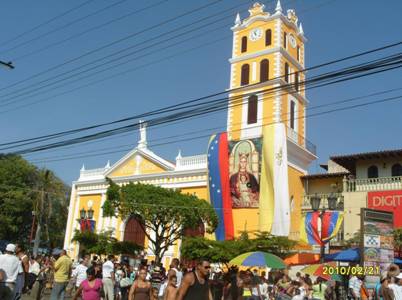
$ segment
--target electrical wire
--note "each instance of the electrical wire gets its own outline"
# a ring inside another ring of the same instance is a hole
[[[66,11],[44,22],[37,25],[30,29],[23,32],[12,38],[1,43],[0,42],[1,47],[2,47],[36,30],[44,26],[49,24],[54,21],[74,11],[79,9],[88,4],[94,1],[95,0],[89,0],[85,2]]]
[[[381,91],[341,100],[319,105],[307,107],[305,112],[314,110],[325,107],[335,106],[341,104],[355,102],[355,101],[375,96],[394,92],[402,90],[402,87],[398,88],[383,90]],[[131,144],[116,145],[109,147],[93,150],[88,150],[81,152],[73,153],[74,156],[88,153],[95,154],[100,151],[110,150],[123,147],[130,147],[127,151],[132,149],[135,145],[135,143],[129,143]],[[212,131],[220,130],[226,127],[225,125],[194,131],[179,134],[181,137],[191,135]],[[35,163],[40,162],[44,162],[55,159],[60,158],[65,158],[65,155],[60,155],[58,156],[37,158],[29,161]],[[171,136],[155,139],[149,141],[150,144],[164,140],[169,140],[173,138],[177,138],[178,135]],[[290,120],[290,112],[286,112],[281,114],[282,124]],[[265,120],[272,119],[272,117],[267,117],[257,118],[257,123]],[[238,122],[236,123],[232,123],[232,125],[241,125],[243,122]],[[241,131],[241,129],[235,129],[230,132],[237,132]],[[257,128],[263,125],[257,125],[250,128]],[[258,101],[264,101],[265,96],[263,99],[258,99]],[[282,117],[288,118],[282,121]],[[126,151],[126,149],[118,151],[121,152]],[[284,95],[285,93],[281,94]]]
[[[189,15],[193,14],[216,4],[224,0],[215,0],[191,10],[189,10],[183,13],[163,21],[140,30],[118,39],[86,52],[80,55],[75,57],[37,73],[0,89],[2,91],[15,86],[32,79],[40,76],[49,72],[76,61],[110,47],[120,43],[141,34],[151,30],[165,25],[179,19]]]
[[[139,114],[134,116],[128,117],[113,121],[109,122],[101,123],[94,125],[76,129],[65,131],[60,132],[53,134],[41,136],[36,138],[26,139],[5,143],[0,144],[0,146],[16,144],[27,141],[40,140],[44,138],[53,137],[58,137],[65,134],[70,134],[78,132],[115,124],[149,116],[171,111],[171,109],[175,109],[181,107],[185,105],[199,102],[203,100],[224,94],[229,93],[234,93],[243,89],[245,87],[238,87],[240,88],[235,88],[228,91],[225,91],[212,94],[206,96],[185,101],[146,113]],[[349,56],[334,60],[311,67],[306,68],[299,73],[301,73],[337,63],[383,50],[394,47],[399,46],[402,42],[398,42],[392,44],[362,52]],[[273,80],[277,79],[284,78],[284,75],[283,75],[270,79]],[[257,86],[261,83],[257,83],[247,86],[250,87]],[[265,92],[268,90],[264,90],[260,92]],[[292,75],[297,72],[289,74]]]
[[[81,17],[75,19],[61,26],[55,28],[39,35],[30,39],[20,43],[8,49],[1,51],[0,50],[1,55],[17,49],[30,43],[32,43],[54,33],[64,29],[72,25],[74,25],[89,18],[107,10],[110,9],[127,1],[128,0],[120,0],[96,11]]]
[[[66,141],[57,142],[43,146],[39,146],[31,148],[24,150],[20,150],[15,153],[19,153],[17,154],[22,154],[33,151],[40,151],[49,147],[60,147],[64,145],[69,144],[79,143],[85,140],[89,140],[98,138],[104,136],[108,136],[123,132],[129,131],[138,128],[139,123],[137,123],[132,125],[128,125],[104,131],[99,133],[91,134],[83,137],[79,137],[71,139],[66,142]],[[163,117],[158,118],[147,121],[148,126],[154,126],[175,120],[184,119],[218,110],[226,109],[226,104],[224,103],[216,106],[210,106],[202,107],[196,110],[192,109]],[[375,71],[365,74],[356,75],[347,80],[358,78],[369,75],[381,72],[386,71],[386,70]],[[365,71],[373,69],[376,67],[382,67],[378,63],[372,64],[371,69],[367,66],[363,66],[362,70]],[[338,79],[331,84],[340,82],[345,81],[345,79]],[[350,74],[355,74],[357,70],[355,70]],[[398,60],[399,64],[402,63],[402,60]],[[328,74],[323,78],[328,79]],[[0,149],[3,150],[11,147],[8,147]],[[325,83],[326,86],[330,83]],[[244,97],[244,94],[239,96]],[[397,67],[401,67],[401,65]],[[342,74],[344,73],[340,72]]]

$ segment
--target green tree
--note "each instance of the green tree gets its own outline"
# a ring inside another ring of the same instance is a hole
[[[83,232],[76,230],[73,237],[72,241],[80,243],[81,251],[80,249],[81,255],[88,254],[95,254],[99,255],[112,254],[123,254],[134,255],[138,253],[142,248],[142,247],[131,242],[127,241],[119,241],[112,236],[112,231],[105,231],[98,233],[93,232],[89,231],[83,231]]]
[[[243,234],[237,239],[222,241],[217,241],[209,240],[203,237],[189,238],[184,239],[181,248],[181,253],[182,257],[192,260],[202,257],[209,259],[211,262],[222,263],[227,263],[232,259],[239,255],[247,252],[260,251],[272,253],[282,258],[288,256],[292,249],[296,244],[296,242],[284,237],[273,236],[265,232],[257,232],[255,238],[249,239],[247,235]]]
[[[183,194],[178,190],[167,189],[160,187],[151,185],[131,183],[120,187],[108,178],[109,186],[107,193],[107,199],[104,204],[103,208],[105,216],[118,216],[122,218],[126,218],[132,215],[137,215],[140,219],[140,223],[149,242],[151,250],[155,256],[155,261],[159,262],[167,250],[177,242],[182,236],[182,232],[183,228],[195,228],[199,226],[201,221],[207,225],[207,232],[213,232],[217,226],[218,220],[216,213],[209,203],[204,200],[198,199],[195,195]]]
[[[0,154],[0,239],[22,243],[27,245],[30,237],[33,216],[32,212],[38,212],[38,202],[42,196],[41,191],[43,187],[43,177],[46,171],[39,169],[18,155],[8,155]],[[67,195],[69,188],[50,171],[48,189],[46,193],[48,199],[46,209],[43,213],[44,227],[44,233],[43,237],[46,242],[46,246],[57,247],[62,247],[67,216],[67,208],[68,204]]]

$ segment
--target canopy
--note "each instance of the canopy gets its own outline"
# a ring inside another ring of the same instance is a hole
[[[309,265],[305,267],[301,270],[301,272],[315,276],[317,276],[325,279],[326,280],[342,281],[342,276],[341,276],[337,274],[328,274],[333,272],[328,272],[328,268],[333,268],[337,267],[335,262],[331,262],[329,263],[319,264],[315,264]]]
[[[359,248],[353,248],[345,250],[332,254],[325,255],[325,261],[337,261],[352,262],[356,262],[360,261],[360,257]]]
[[[293,255],[284,259],[284,261],[287,265],[291,266],[292,265],[301,265],[318,263],[320,258],[321,257],[317,254],[309,253],[297,253]]]
[[[232,265],[242,266],[259,267],[267,267],[275,269],[282,269],[286,268],[286,265],[282,259],[275,255],[269,253],[257,251],[258,252],[248,252],[240,255],[228,262]]]

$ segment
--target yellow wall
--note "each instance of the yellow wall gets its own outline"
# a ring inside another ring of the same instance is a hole
[[[200,199],[204,199],[204,200],[208,199],[207,193],[208,193],[207,187],[205,186],[203,187],[195,187],[185,188],[181,188],[181,192],[184,194],[189,194],[197,196]]]
[[[259,210],[258,208],[236,208],[232,210],[233,215],[234,231],[235,237],[238,237],[242,231],[246,230],[249,231],[249,237],[253,237],[253,235],[252,231],[255,231],[259,229],[259,220],[258,216]]]
[[[134,175],[137,168],[137,162],[135,156],[129,158],[125,163],[120,166],[114,171],[110,174],[110,177],[117,177]],[[142,157],[140,163],[139,170],[139,174],[144,174],[159,173],[164,171],[166,170],[156,164]]]
[[[291,167],[288,167],[289,189],[289,195],[290,199],[293,195],[294,202],[293,211],[291,211],[291,219],[290,238],[298,236],[299,228],[300,230],[301,213],[301,209],[302,197],[304,193],[304,189],[303,184],[300,178],[303,174],[299,171]]]
[[[288,41],[287,45],[287,49],[290,55],[297,61],[297,46],[302,47],[302,42],[293,28],[289,27],[285,24],[283,22],[284,26],[283,28],[286,33],[287,33]],[[292,34],[296,41],[296,46],[294,49],[290,44],[289,39],[289,35]],[[283,46],[283,41],[281,44],[282,48]],[[283,37],[282,38],[283,40]]]
[[[328,193],[342,191],[342,189],[343,181],[342,183],[343,177],[341,176],[338,177],[328,178],[306,179],[304,180],[305,182],[306,194],[310,194],[321,193],[325,194]],[[331,186],[333,184],[337,184],[337,189],[334,191]]]
[[[88,211],[89,207],[88,206],[88,201],[91,200],[93,204],[92,209],[94,210],[94,214],[93,219],[98,223],[102,216],[100,215],[101,213],[101,198],[102,198],[101,194],[95,194],[91,195],[81,195],[80,197],[79,208],[79,212],[82,208],[83,208]]]

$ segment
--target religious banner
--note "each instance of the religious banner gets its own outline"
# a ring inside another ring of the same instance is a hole
[[[365,278],[366,287],[372,292],[378,282],[379,282],[381,273],[385,271],[394,260],[393,229],[393,220],[394,216],[392,212],[389,212],[364,208],[361,208],[361,264],[365,270],[373,270]]]
[[[230,189],[232,205],[233,208],[259,208],[260,183],[261,161],[261,147],[262,149],[261,139],[248,139],[250,140],[233,141],[229,142],[229,165]]]

